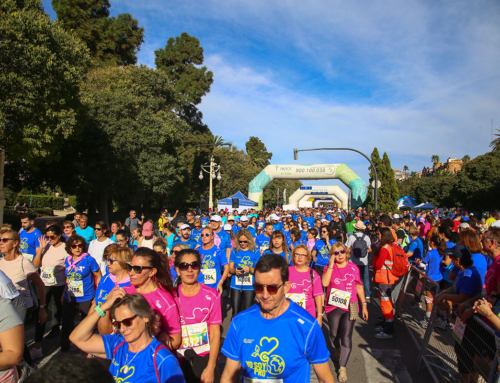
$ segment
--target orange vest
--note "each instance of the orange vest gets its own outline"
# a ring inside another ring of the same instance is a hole
[[[376,269],[374,279],[376,283],[383,284],[388,284],[393,285],[399,278],[393,275],[391,271],[393,266],[393,259],[392,250],[387,244],[383,246],[389,253],[389,257],[385,260],[384,264],[381,269]],[[379,255],[380,257],[380,252]]]

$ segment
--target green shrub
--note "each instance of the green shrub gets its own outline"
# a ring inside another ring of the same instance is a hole
[[[5,186],[4,190],[6,202],[6,205],[11,206],[13,206],[15,203],[17,195],[17,193],[6,187]]]
[[[32,208],[31,210],[35,213],[37,217],[40,216],[53,216],[53,209],[49,207],[45,207],[43,208]]]
[[[72,206],[72,207],[76,209],[77,207],[77,202],[78,204],[77,197],[75,196],[69,196],[68,199],[68,204]]]
[[[27,207],[31,209],[36,208],[51,208],[55,210],[62,210],[64,203],[64,197],[55,197],[43,195],[25,195],[19,194],[17,197],[16,202],[19,202],[21,205],[26,202]],[[29,204],[32,199],[32,205]]]

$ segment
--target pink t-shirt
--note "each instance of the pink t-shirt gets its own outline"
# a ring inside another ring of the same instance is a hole
[[[66,282],[65,261],[68,255],[65,248],[65,244],[61,243],[58,247],[51,246],[43,256],[41,263],[41,277],[46,287],[47,286],[64,286]]]
[[[152,308],[154,312],[161,315],[161,331],[163,331],[170,335],[181,333],[180,320],[178,309],[173,297],[170,293],[165,291],[158,287],[154,292],[146,294],[142,294],[146,299]],[[138,293],[135,286],[131,285],[123,288],[128,294]]]
[[[360,273],[358,267],[349,260],[345,268],[340,268],[335,264],[333,269],[330,283],[327,289],[325,308],[325,312],[328,313],[336,309],[337,307],[328,304],[331,289],[334,288],[351,293],[350,302],[358,302],[358,298],[357,294],[356,285],[362,285],[360,278]],[[325,266],[325,274],[329,268]],[[341,310],[347,311],[349,310],[340,308]],[[359,304],[358,309],[359,311]]]
[[[317,315],[316,312],[316,307],[314,297],[323,295],[323,289],[320,277],[317,272],[313,270],[313,278],[312,289],[311,286],[311,282],[310,267],[304,272],[300,272],[295,269],[295,266],[290,266],[289,269],[289,280],[291,284],[291,288],[289,289],[288,293],[305,294],[306,302],[306,309],[315,319]]]
[[[221,302],[219,293],[214,289],[203,284],[200,284],[200,289],[198,293],[191,297],[187,297],[182,294],[181,287],[179,286],[178,290],[180,297],[175,299],[178,306],[181,320],[181,325],[185,325],[203,323],[207,323],[208,337],[210,333],[210,325],[218,325],[222,324]],[[202,356],[209,354],[209,351],[198,354]]]
[[[488,269],[485,275],[485,286],[488,297],[493,291],[499,293],[498,288],[498,283],[500,279],[500,256],[497,256],[493,262]]]

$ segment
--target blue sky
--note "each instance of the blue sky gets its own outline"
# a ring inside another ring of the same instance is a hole
[[[143,1],[111,0],[111,14],[131,13],[145,29],[145,41],[138,56],[140,63],[154,67],[154,50],[164,47],[168,38],[186,32],[199,38],[205,53],[205,65],[215,73],[212,90],[199,107],[212,132],[242,148],[251,135],[260,137],[272,153],[274,165],[293,163],[293,148],[353,147],[369,155],[376,145],[381,153],[387,151],[394,169],[407,165],[416,172],[429,165],[431,156],[436,153],[443,160],[449,157],[476,156],[489,150],[492,117],[495,131],[500,125],[500,3],[496,1],[415,1],[411,0],[363,1],[319,1],[207,0],[203,1],[153,0]],[[368,180],[367,161],[357,154],[338,152],[300,153],[298,164],[346,163],[364,179]],[[55,18],[50,2],[44,1],[46,11]],[[330,181],[315,181],[310,184],[338,184]]]

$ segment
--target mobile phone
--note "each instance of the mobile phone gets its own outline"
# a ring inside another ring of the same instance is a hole
[[[243,271],[243,268],[239,267],[237,267],[236,270],[239,271]]]

